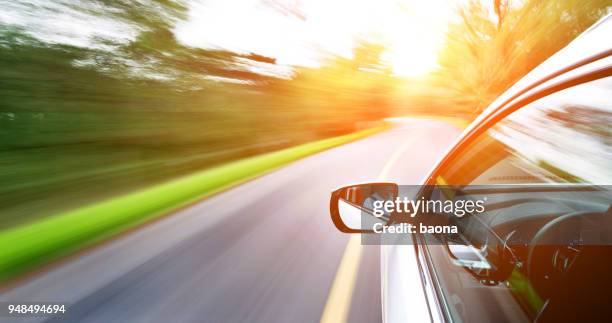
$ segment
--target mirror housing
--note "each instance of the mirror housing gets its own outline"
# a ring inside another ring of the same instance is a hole
[[[388,214],[375,215],[372,206],[373,202],[377,200],[394,200],[398,195],[398,186],[394,183],[384,183],[372,183],[353,185],[344,187],[332,192],[330,202],[330,212],[333,223],[341,232],[350,233],[375,233],[372,229],[363,229],[364,223],[366,227],[371,228],[374,223],[388,220],[389,216]]]

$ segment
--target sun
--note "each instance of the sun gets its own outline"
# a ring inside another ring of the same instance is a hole
[[[438,53],[444,42],[449,20],[453,17],[453,10],[452,1],[432,0],[428,1],[400,1],[399,7],[396,2],[395,10],[388,11],[374,24],[381,27],[378,32],[388,49],[383,58],[392,68],[395,75],[405,77],[417,77],[429,73],[437,67]]]
[[[437,67],[437,56],[438,50],[437,46],[425,46],[417,44],[413,47],[402,43],[390,48],[383,58],[392,68],[394,75],[402,77],[417,77],[425,75],[429,73]]]
[[[373,38],[388,48],[382,58],[397,76],[412,77],[426,74],[436,67],[438,49],[445,38],[446,28],[453,11],[453,3],[460,0],[384,0],[372,1],[350,0],[311,0],[305,1],[277,0],[268,3],[255,0],[243,0],[241,7],[224,0],[214,0],[201,5],[192,5],[189,12],[189,20],[174,28],[179,42],[193,47],[212,48],[221,48],[240,53],[252,53],[275,58],[279,65],[317,67],[331,55],[349,57],[362,38]],[[282,8],[289,6],[295,14],[287,14],[284,9],[280,13],[278,4],[283,4]]]

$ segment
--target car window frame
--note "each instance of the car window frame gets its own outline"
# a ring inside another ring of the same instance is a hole
[[[513,101],[492,111],[479,122],[471,125],[444,157],[430,173],[424,181],[426,185],[434,185],[438,184],[436,181],[438,176],[446,171],[449,166],[463,154],[465,149],[484,133],[511,114],[516,111],[535,101],[568,88],[599,79],[612,76],[612,53],[604,58],[558,76],[536,87],[517,98]],[[606,62],[604,67],[597,63],[602,61]]]
[[[563,90],[589,82],[612,76],[612,54],[609,50],[606,57],[599,57],[587,64],[580,65],[571,70],[567,70],[563,73],[557,72],[537,82],[526,87],[521,93],[499,107],[492,110],[476,123],[471,125],[431,172],[424,182],[427,186],[439,184],[438,179],[439,175],[444,173],[455,161],[460,159],[471,144],[487,131],[513,113],[535,101]],[[430,313],[435,312],[441,313],[440,318],[446,322],[453,322],[449,303],[444,294],[438,275],[435,271],[430,254],[423,235],[416,232],[413,237],[415,242],[415,250],[420,269],[422,273],[421,278],[424,286],[430,286],[434,293],[425,293],[434,299],[427,300],[429,305],[435,304],[435,309],[430,308]],[[424,190],[418,194],[428,194]]]

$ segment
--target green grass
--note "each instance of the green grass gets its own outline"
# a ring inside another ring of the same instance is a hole
[[[387,125],[355,133],[305,144],[279,151],[233,162],[222,166],[183,177],[173,181],[68,212],[44,218],[37,221],[0,232],[0,283],[58,258],[64,256],[150,220],[161,216],[181,207],[263,174],[291,162],[315,153],[365,137],[386,129]]]

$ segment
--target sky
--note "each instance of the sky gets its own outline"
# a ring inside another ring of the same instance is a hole
[[[241,53],[253,53],[276,58],[279,64],[298,66],[317,67],[330,55],[338,55],[350,58],[354,47],[360,39],[380,43],[388,48],[382,57],[392,68],[395,74],[401,76],[417,76],[425,74],[436,67],[437,53],[443,42],[448,22],[455,18],[455,9],[461,0],[429,0],[425,1],[407,0],[212,0],[197,1],[190,1],[188,19],[176,26],[174,32],[180,42],[193,47],[225,49]]]
[[[22,0],[18,1],[8,0],[0,0],[0,31],[5,25],[18,27],[30,35],[46,43],[62,44],[86,48],[92,48],[106,50],[113,50],[112,44],[126,44],[135,39],[140,31],[128,23],[114,18],[111,8],[92,1],[70,0]]]
[[[188,18],[184,21],[177,21],[173,31],[177,39],[184,44],[193,47],[224,49],[240,53],[254,53],[275,58],[280,66],[297,66],[316,67],[321,65],[327,58],[338,55],[351,58],[354,46],[363,40],[381,44],[387,48],[382,58],[398,76],[417,76],[425,74],[436,67],[436,55],[444,40],[447,26],[452,19],[456,19],[455,8],[467,0],[194,0],[185,0],[188,5]],[[115,47],[133,41],[142,30],[126,22],[116,18],[115,9],[98,2],[83,0],[0,0],[0,24],[17,26],[38,39],[46,42],[113,51]],[[153,6],[151,0],[138,0],[142,5]]]

